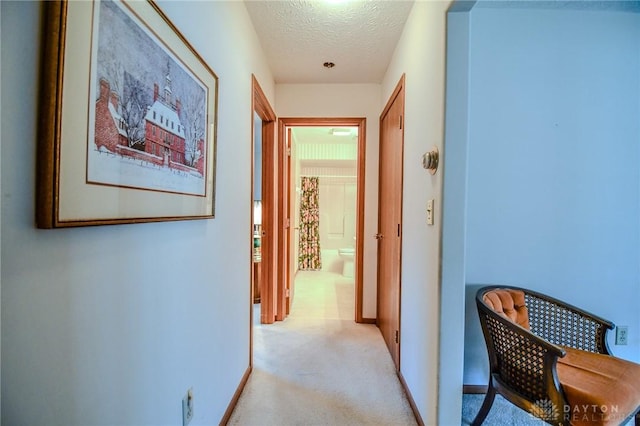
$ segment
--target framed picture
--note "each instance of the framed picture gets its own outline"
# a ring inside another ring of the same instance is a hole
[[[56,1],[44,2],[43,63],[40,102],[37,180],[37,227],[46,228],[210,218],[214,217],[218,77],[154,2],[101,0],[92,2]]]

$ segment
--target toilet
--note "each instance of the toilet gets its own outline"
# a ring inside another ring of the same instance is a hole
[[[354,268],[355,248],[340,248],[338,252],[343,261],[343,265],[342,274],[344,277],[353,278],[354,276]]]

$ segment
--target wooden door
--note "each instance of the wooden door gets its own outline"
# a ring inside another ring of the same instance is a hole
[[[378,240],[378,283],[377,306],[377,322],[397,369],[400,369],[400,313],[401,269],[402,204],[403,152],[404,85],[404,75],[383,111],[380,121],[379,195],[378,209],[379,213]]]

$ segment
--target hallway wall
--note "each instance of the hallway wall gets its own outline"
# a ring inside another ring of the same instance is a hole
[[[278,117],[363,117],[367,119],[366,128],[365,212],[364,221],[364,233],[365,237],[363,254],[364,258],[363,297],[363,318],[376,318],[377,255],[377,244],[373,236],[377,231],[378,145],[380,102],[380,86],[376,84],[276,84],[275,89],[275,109]]]
[[[467,206],[467,328],[465,334],[464,384],[487,384],[488,361],[473,299],[477,285],[485,283],[508,284],[531,288],[569,302],[619,324],[629,326],[629,345],[615,347],[613,338],[608,342],[615,355],[640,362],[640,312],[637,308],[640,297],[640,232],[638,220],[640,216],[640,95],[640,11],[595,10],[527,9],[483,7],[478,4],[471,13],[468,179]]]
[[[442,168],[433,176],[422,167],[422,155],[436,146],[443,153],[444,111],[446,14],[450,1],[418,1],[414,5],[382,85],[382,101],[380,112],[395,88],[402,74],[406,73],[403,215],[401,289],[401,330],[400,369],[425,424],[460,424],[461,393],[439,394],[438,384],[439,368],[438,361],[440,260],[441,244]],[[435,225],[427,226],[425,211],[429,199],[435,199]],[[462,368],[462,355],[450,354],[449,368]],[[439,415],[438,409],[445,414]]]
[[[249,364],[249,269],[236,266],[249,264],[251,191],[251,76],[254,72],[268,98],[274,100],[274,83],[244,5],[240,2],[157,2],[219,77],[216,219],[38,231],[34,226],[36,129],[40,29],[40,2],[1,2],[2,178],[2,424],[49,425],[173,425],[182,424],[181,400],[192,386],[196,411],[191,425],[218,424]],[[146,262],[148,254],[160,252],[171,257],[173,268],[154,268]]]

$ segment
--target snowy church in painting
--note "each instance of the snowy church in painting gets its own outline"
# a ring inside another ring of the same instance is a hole
[[[204,177],[204,142],[201,138],[197,143],[194,167],[188,167],[186,148],[186,129],[180,118],[182,106],[180,100],[172,101],[171,78],[167,74],[164,89],[162,94],[157,83],[154,84],[153,101],[151,105],[147,107],[144,117],[144,139],[132,144],[127,135],[127,121],[123,118],[118,94],[111,90],[110,83],[105,79],[101,79],[99,97],[96,103],[95,116],[95,145],[98,150],[111,152],[126,157],[130,157],[160,166],[191,173],[196,171]]]

